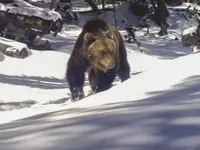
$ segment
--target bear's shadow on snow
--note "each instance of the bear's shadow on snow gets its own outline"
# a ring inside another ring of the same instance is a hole
[[[131,150],[135,149],[140,150],[198,150],[200,138],[200,127],[199,123],[200,117],[199,112],[200,114],[200,90],[200,76],[193,76],[186,79],[182,82],[172,87],[168,90],[148,93],[149,94],[149,98],[137,101],[113,103],[91,108],[72,108],[64,110],[37,115],[9,123],[0,125],[0,139],[4,144],[0,144],[0,148],[6,150],[14,149],[19,146],[21,150],[29,148],[36,149],[60,150],[67,149],[85,150],[116,149]],[[27,146],[27,140],[29,143]],[[39,144],[42,147],[38,147]]]
[[[60,89],[69,88],[67,81],[64,79],[59,79],[52,77],[48,77],[30,76],[24,76],[26,75],[18,76],[8,75],[0,74],[0,83],[10,84],[15,85],[26,86],[34,88],[47,89]],[[83,87],[90,85],[89,80],[88,82],[87,75],[85,79],[84,85]],[[117,77],[116,76],[115,82],[119,82],[121,80]],[[131,75],[135,75],[140,73],[142,72],[133,72],[135,73],[131,73]],[[117,84],[113,84],[114,87]]]

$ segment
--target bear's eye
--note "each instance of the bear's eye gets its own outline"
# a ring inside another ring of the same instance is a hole
[[[92,58],[92,54],[88,54],[88,57],[91,59]]]
[[[108,34],[107,33],[107,38],[112,39],[113,39],[112,35]]]
[[[106,52],[104,51],[102,51],[101,54],[102,57],[106,55]]]
[[[92,38],[88,40],[88,44],[91,45],[94,41],[95,43],[95,38]]]

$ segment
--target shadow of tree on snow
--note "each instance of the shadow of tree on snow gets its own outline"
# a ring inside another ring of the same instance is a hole
[[[172,59],[183,56],[188,55],[192,53],[192,49],[191,48],[183,47],[180,40],[181,40],[181,35],[177,33],[172,30],[168,30],[168,32],[169,34],[165,36],[160,36],[156,37],[154,36],[158,34],[154,32],[150,32],[150,33],[140,37],[138,37],[139,41],[141,41],[142,45],[141,49],[143,49],[144,50],[146,54],[154,56],[156,56],[161,59]],[[171,39],[170,35],[178,38],[177,40]]]
[[[20,76],[15,76],[0,74],[0,82],[2,83],[18,85],[31,87],[33,88],[50,89],[59,89],[68,88],[68,84],[63,80],[55,78],[45,77],[29,76],[24,76],[26,75]]]

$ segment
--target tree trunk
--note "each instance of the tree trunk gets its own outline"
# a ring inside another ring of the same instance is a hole
[[[167,12],[168,12],[167,9],[165,0],[157,0],[157,11],[156,11],[158,19],[159,19],[161,29],[159,33],[161,35],[165,35],[169,34],[167,32],[167,25],[168,27],[166,19],[168,15]]]
[[[102,0],[102,9],[106,8],[105,7],[105,0]]]
[[[94,4],[92,0],[83,0],[88,3],[92,9],[92,11],[94,11],[95,12],[99,10],[97,6]]]
[[[156,8],[155,1],[153,0],[151,0],[152,5],[154,10],[152,11],[156,12]]]
[[[159,33],[161,35],[167,35],[168,33],[167,34],[167,29],[168,25],[166,19],[168,16],[169,15],[168,12],[166,4],[166,1],[164,0],[151,0],[152,5],[153,5],[155,16],[154,15],[155,21],[157,24],[158,25],[159,25],[161,29]],[[156,7],[155,1],[157,2],[157,6]]]
[[[57,2],[55,0],[51,0],[49,7],[49,9],[54,10],[56,6]]]

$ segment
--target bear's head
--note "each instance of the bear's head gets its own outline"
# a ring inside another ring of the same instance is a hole
[[[97,33],[91,34],[93,33],[85,33],[84,38],[84,43],[86,43],[87,47],[87,55],[90,61],[92,67],[99,69],[104,72],[108,71],[110,69],[114,68],[116,65],[116,44],[114,41],[115,35],[112,29],[109,29],[106,31],[99,30]]]

